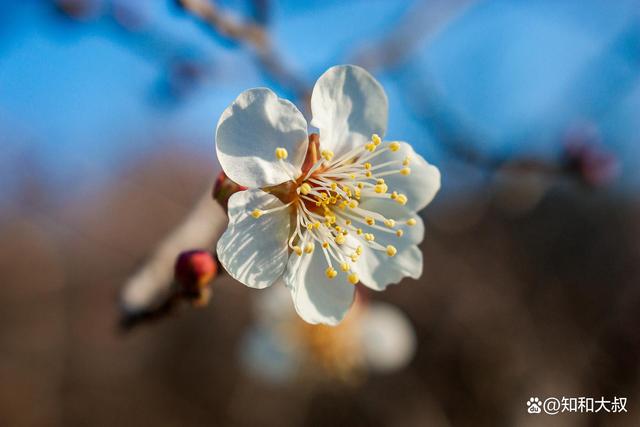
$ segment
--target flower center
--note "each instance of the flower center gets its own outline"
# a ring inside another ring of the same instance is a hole
[[[322,250],[327,263],[326,276],[333,280],[338,274],[337,268],[346,273],[348,282],[358,284],[359,277],[352,269],[352,264],[358,262],[364,247],[384,252],[391,257],[397,253],[396,247],[391,244],[384,246],[376,242],[376,235],[387,233],[400,240],[404,233],[403,227],[417,224],[413,217],[403,223],[397,219],[385,217],[381,213],[361,207],[361,202],[373,199],[390,199],[401,205],[407,204],[407,196],[390,190],[383,177],[396,174],[410,175],[410,158],[378,162],[380,154],[390,151],[397,152],[401,147],[400,142],[384,142],[374,133],[370,141],[338,157],[330,149],[319,150],[317,134],[310,137],[310,154],[305,161],[302,176],[294,177],[289,165],[285,161],[288,152],[283,148],[276,148],[275,156],[283,170],[291,176],[291,183],[286,183],[271,189],[273,193],[286,194],[284,206],[266,211],[254,210],[251,214],[256,218],[266,213],[291,207],[294,215],[295,229],[288,241],[289,248],[297,255],[310,254],[318,247]]]

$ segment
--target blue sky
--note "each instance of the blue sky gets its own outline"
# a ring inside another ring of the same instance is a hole
[[[214,157],[213,137],[216,120],[224,107],[246,88],[273,85],[260,71],[247,50],[215,37],[176,10],[171,1],[139,1],[147,24],[133,38],[104,19],[90,19],[85,22],[68,22],[53,13],[47,1],[5,1],[0,8],[0,139],[0,156],[10,159],[7,153],[23,150],[33,154],[53,190],[69,189],[82,173],[82,178],[98,185],[107,181],[127,158],[162,148],[157,142],[168,135],[179,137],[189,149]],[[558,150],[557,135],[565,125],[583,118],[597,121],[605,142],[625,160],[625,184],[640,182],[637,166],[639,157],[640,89],[637,80],[640,40],[636,1],[526,1],[479,2],[434,37],[421,45],[411,59],[411,73],[431,75],[445,100],[479,136],[485,149],[498,152],[528,152],[552,156]],[[346,61],[364,43],[372,43],[388,34],[416,2],[388,1],[297,1],[274,2],[269,29],[287,64],[310,84],[329,66]],[[389,136],[412,141],[420,152],[437,161],[443,156],[437,142],[415,118],[396,82],[397,72],[378,74],[390,97]],[[210,75],[178,101],[167,101],[162,95],[172,58],[195,58],[206,63]],[[239,15],[248,12],[244,1],[221,2],[226,9]],[[0,164],[6,172],[18,168],[0,157]],[[16,181],[8,177],[0,186],[4,192]]]

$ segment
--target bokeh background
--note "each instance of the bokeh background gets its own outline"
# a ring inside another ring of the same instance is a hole
[[[0,426],[164,425],[640,426],[640,204],[640,2],[628,0],[522,1],[253,0],[199,1],[106,0],[1,1],[0,8]],[[215,124],[221,112],[243,89],[266,85],[306,110],[309,89],[325,68],[342,63],[358,63],[371,71],[384,85],[390,100],[389,137],[410,141],[422,155],[442,169],[443,187],[435,202],[426,209],[425,270],[420,281],[407,281],[371,298],[392,302],[406,312],[416,330],[419,348],[409,366],[394,374],[368,376],[357,384],[272,384],[251,376],[240,363],[241,337],[252,322],[252,291],[224,276],[215,281],[213,299],[205,309],[187,309],[128,331],[119,330],[118,295],[124,284],[170,230],[182,221],[202,194],[209,191],[219,170],[213,147]],[[628,397],[627,414],[527,415],[525,403],[530,396]]]

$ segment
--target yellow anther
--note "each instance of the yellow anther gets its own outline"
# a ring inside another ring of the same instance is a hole
[[[399,142],[395,141],[389,144],[389,149],[393,152],[395,152],[399,150],[401,146]]]
[[[397,199],[398,195],[399,194],[395,191],[393,191],[390,196],[391,199],[393,200]]]
[[[363,251],[363,247],[362,246],[358,246],[356,249],[355,253],[359,256],[361,255]]]
[[[358,189],[363,189],[364,187],[364,183],[360,182],[357,185]]]
[[[398,237],[402,237],[404,233],[402,229],[398,229],[396,232],[396,236]]]
[[[293,249],[294,252],[299,256],[301,256],[303,252],[302,250],[303,249],[298,246],[294,246]]]
[[[388,256],[392,257],[396,255],[397,251],[397,249],[392,245],[388,245],[386,248],[386,252]]]
[[[359,227],[356,231],[357,235],[362,235],[363,233],[362,229],[360,228]]]
[[[334,268],[330,267],[328,267],[325,272],[327,277],[330,279],[332,279],[336,277],[338,273],[337,272]]]
[[[313,224],[314,226],[314,227],[316,230],[320,228],[321,224],[321,223],[317,221]]]
[[[384,179],[380,178],[378,180],[377,178],[376,184],[383,184],[385,183]]]
[[[372,142],[377,146],[378,145],[382,142],[380,136],[376,134],[373,134],[371,138]]]
[[[352,173],[352,174],[349,175],[349,176],[351,180],[355,180],[356,179],[356,175]]]
[[[288,157],[288,153],[286,149],[282,147],[278,147],[277,149],[276,147],[275,154],[277,159],[280,160],[286,159]]]
[[[387,185],[383,183],[384,184],[376,184],[374,188],[374,191],[378,194],[384,194],[388,190],[388,186]]]
[[[377,146],[373,143],[370,143],[365,145],[365,149],[370,152],[371,152],[375,151],[376,147]]]
[[[393,228],[395,225],[395,220],[391,219],[385,219],[384,222],[385,226],[390,227],[388,228]]]
[[[410,174],[411,173],[411,169],[409,167],[405,167],[401,169],[400,172],[401,175],[406,176]]]
[[[329,247],[329,243],[325,241],[322,243],[322,247],[325,249],[327,249]]]
[[[354,285],[358,283],[359,282],[359,278],[357,274],[355,273],[351,273],[353,274],[348,275],[348,281],[352,284]]]
[[[400,205],[404,205],[406,204],[408,200],[406,196],[407,195],[401,194],[400,193],[397,197],[396,202],[400,204]]]
[[[336,204],[337,200],[337,198],[335,197],[330,197],[329,202],[332,204]]]
[[[368,178],[370,178],[372,176],[372,172],[368,170],[365,172],[365,176]]]
[[[372,166],[371,163],[367,162],[365,163],[363,164],[365,165],[363,165],[366,170],[370,170]]]
[[[304,249],[305,253],[310,254],[314,251],[315,245],[312,243],[307,243]]]
[[[333,215],[326,215],[325,218],[329,224],[334,224],[336,221],[336,217]]]
[[[361,193],[360,189],[356,189],[355,193],[355,197],[356,199],[360,199],[361,195]]]
[[[365,240],[370,242],[375,240],[375,236],[373,234],[369,233],[365,233],[364,236]]]
[[[333,151],[329,150],[322,150],[321,154],[322,156],[326,161],[331,161],[334,156],[334,155]]]
[[[252,217],[257,219],[263,215],[263,213],[262,211],[258,209],[254,209],[251,213]]]
[[[321,193],[320,196],[320,198],[324,201],[325,201],[330,197],[325,193]]]
[[[306,182],[304,183],[298,187],[300,193],[304,195],[308,195],[312,190],[311,186],[307,183]]]
[[[357,208],[358,207],[358,203],[357,200],[352,199],[349,203],[349,207],[353,209]]]
[[[350,219],[346,219],[345,222],[345,223],[347,226],[351,225],[352,221]]]
[[[313,227],[313,224],[312,223],[308,223],[306,226],[306,227],[308,231],[312,231]]]
[[[408,156],[406,157],[405,158],[402,163],[403,166],[408,166],[410,163],[410,157]]]
[[[350,257],[353,263],[354,261],[354,263],[357,262],[358,258],[358,255],[356,254],[352,254]]]
[[[375,222],[374,218],[370,217],[366,217],[365,220],[366,223],[371,226],[375,224]]]
[[[345,272],[349,271],[350,269],[350,267],[348,263],[346,262],[342,262],[341,265],[341,270]]]
[[[340,233],[341,234],[337,234],[335,238],[335,242],[339,245],[341,245],[345,243],[346,239],[344,235]]]
[[[417,219],[411,218],[407,220],[406,223],[408,226],[412,226],[416,225],[417,221],[415,220]]]

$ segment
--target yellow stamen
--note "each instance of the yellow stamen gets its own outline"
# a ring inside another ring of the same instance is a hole
[[[256,219],[262,216],[263,214],[263,212],[262,211],[258,209],[254,209],[251,214],[254,217],[252,218],[256,218]]]
[[[389,144],[389,149],[393,152],[395,152],[399,150],[401,146],[399,142],[394,141]]]
[[[400,204],[400,205],[404,205],[406,204],[408,200],[405,194],[399,194],[396,199],[396,202]]]
[[[337,272],[334,268],[330,267],[328,267],[325,272],[327,277],[330,279],[332,279],[336,277],[338,273]]]
[[[373,234],[369,233],[365,233],[364,236],[365,240],[368,241],[373,241],[375,240],[375,236]]]
[[[371,138],[372,142],[377,146],[378,145],[382,142],[380,136],[376,134],[373,134]]]
[[[396,232],[397,237],[402,237],[404,233],[402,229],[398,229]]]
[[[304,195],[308,195],[312,190],[311,186],[307,183],[306,182],[304,183],[298,187],[300,191],[300,193]]]
[[[354,285],[358,283],[359,282],[359,278],[357,274],[355,273],[353,273],[348,276],[348,278],[349,282]]]
[[[314,251],[315,245],[312,243],[307,243],[304,249],[305,253],[310,254]]]
[[[356,249],[356,253],[359,257],[362,254],[363,250],[362,246],[358,246]]]
[[[330,161],[334,156],[334,155],[333,151],[329,150],[322,150],[321,154],[323,158],[327,161]]]
[[[363,165],[366,170],[370,170],[372,167],[371,163],[367,162],[365,163],[363,164],[365,165]]]
[[[395,220],[391,219],[385,219],[384,223],[386,227],[393,228],[395,225]]]
[[[401,169],[400,172],[401,175],[406,176],[410,174],[411,170],[409,167],[405,167]]]
[[[410,163],[410,158],[408,155],[403,161],[402,165],[404,166],[408,166]]]
[[[417,219],[411,218],[407,220],[406,223],[408,226],[412,226],[416,225],[417,221],[415,220]]]
[[[349,271],[350,269],[350,267],[348,263],[347,262],[343,262],[342,264],[341,262],[341,270],[345,272]]]
[[[275,154],[277,159],[280,160],[286,159],[288,157],[288,153],[286,149],[282,147],[278,147],[277,149],[276,147]]]
[[[335,242],[339,245],[341,245],[345,243],[346,239],[344,235],[342,234],[337,234],[335,238]]]
[[[365,220],[366,223],[371,226],[375,224],[375,220],[371,217],[366,217]]]
[[[392,245],[388,245],[386,249],[386,252],[388,256],[392,257],[396,255],[397,251],[397,249]]]
[[[374,190],[376,193],[380,194],[384,194],[388,190],[388,186],[387,185],[383,183],[384,184],[379,184],[375,185]]]
[[[298,256],[301,256],[303,252],[301,248],[299,246],[295,246],[294,245],[293,250]]]
[[[353,209],[357,208],[358,207],[358,203],[357,200],[352,199],[349,203],[349,207]],[[350,225],[350,220],[349,223]]]
[[[325,242],[322,243],[322,247],[325,249],[327,249],[329,247],[329,243],[325,241]]]

